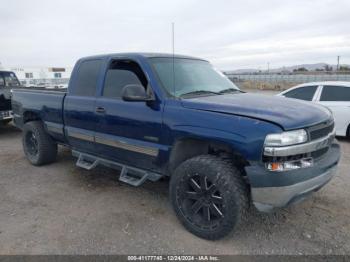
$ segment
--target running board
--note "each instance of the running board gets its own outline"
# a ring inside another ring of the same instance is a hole
[[[139,186],[143,184],[147,179],[154,182],[160,179],[162,175],[157,173],[133,167],[113,161],[101,158],[84,153],[79,152],[72,149],[72,155],[79,158],[76,163],[77,166],[85,169],[90,170],[94,168],[98,165],[103,165],[115,169],[121,170],[119,180],[133,186]]]
[[[87,170],[90,170],[94,168],[98,165],[99,160],[95,159],[89,158],[85,155],[84,154],[80,154],[76,163],[76,166],[83,168]]]

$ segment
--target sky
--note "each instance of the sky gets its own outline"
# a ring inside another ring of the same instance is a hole
[[[267,68],[267,63],[272,68],[299,64],[324,62],[336,65],[338,54],[341,64],[350,64],[350,0],[344,0],[302,0],[285,1],[277,0],[230,0],[179,0],[175,1],[167,0],[100,0],[96,1],[80,0],[61,0],[57,1],[31,0],[0,0],[0,61],[4,67],[17,66],[73,66],[77,58],[96,54],[126,52],[172,52],[172,23],[175,23],[175,53],[195,56],[207,59],[221,70],[255,68],[263,70]]]

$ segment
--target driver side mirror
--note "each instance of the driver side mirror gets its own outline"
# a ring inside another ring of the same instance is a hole
[[[153,93],[150,93],[146,92],[145,88],[141,85],[134,84],[130,84],[125,86],[122,91],[122,99],[125,101],[135,102],[146,101],[153,101],[154,99]]]

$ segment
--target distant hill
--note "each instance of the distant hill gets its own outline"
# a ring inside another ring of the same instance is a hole
[[[315,71],[318,69],[323,69],[327,66],[332,67],[333,70],[335,70],[337,66],[335,65],[324,63],[316,63],[314,64],[304,64],[289,66],[277,68],[273,68],[268,71],[271,73],[291,72],[300,68],[304,68],[308,71]],[[240,69],[229,71],[225,71],[225,73],[243,74],[248,73],[255,73],[260,71],[258,70],[260,69],[255,69],[251,68],[253,69]],[[346,65],[342,64],[342,66],[346,66],[350,67],[350,65]],[[261,72],[265,72],[268,70],[260,70]]]

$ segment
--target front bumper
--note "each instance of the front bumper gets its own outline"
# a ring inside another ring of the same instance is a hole
[[[0,111],[0,120],[6,120],[11,119],[13,118],[13,114],[12,111],[8,110],[9,111]]]
[[[251,195],[253,203],[259,211],[268,212],[276,208],[284,207],[292,203],[301,201],[303,199],[311,193],[318,190],[330,181],[334,174],[340,158],[340,148],[338,144],[334,142],[330,147],[327,153],[320,159],[315,162],[313,167],[283,172],[274,172],[266,170],[264,166],[258,164],[246,167],[246,171],[251,185]]]

